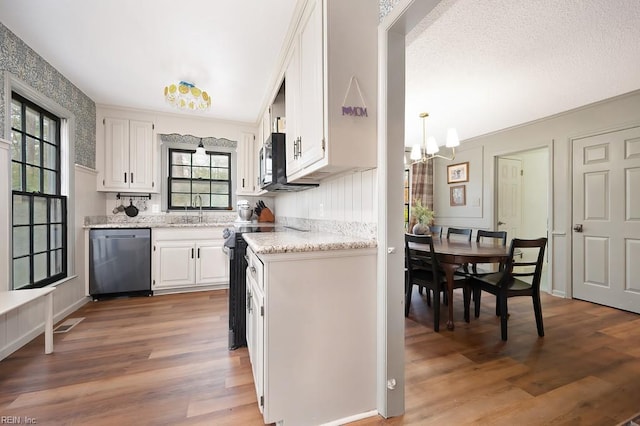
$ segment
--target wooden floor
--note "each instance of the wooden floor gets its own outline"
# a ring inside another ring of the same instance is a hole
[[[24,424],[27,417],[42,425],[178,425],[261,425],[262,421],[257,405],[246,347],[232,352],[227,349],[227,292],[219,291],[91,302],[70,316],[86,318],[66,334],[54,334],[55,353],[44,356],[42,335],[0,363],[0,416],[18,416]],[[352,424],[360,426],[381,424],[400,425],[537,425],[560,424],[585,425],[617,425],[640,411],[640,316],[580,301],[542,296],[546,336],[538,339],[529,298],[510,299],[509,342],[501,342],[492,297],[484,296],[481,317],[462,323],[461,295],[454,297],[457,330],[433,333],[431,311],[415,291],[410,316],[406,321],[406,414],[393,419],[369,418]]]

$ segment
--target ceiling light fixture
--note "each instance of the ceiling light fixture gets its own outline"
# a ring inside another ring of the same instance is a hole
[[[206,152],[205,148],[203,144],[202,138],[200,138],[200,141],[195,153],[196,156],[206,156]]]
[[[178,84],[171,84],[165,87],[164,91],[165,99],[169,104],[180,109],[199,110],[206,110],[210,108],[211,104],[211,99],[207,92],[200,89],[193,84],[181,80]]]
[[[410,158],[414,163],[423,162],[436,158],[436,157],[451,161],[455,159],[455,147],[460,146],[459,138],[457,132],[454,128],[449,128],[447,132],[446,147],[451,149],[452,153],[451,157],[440,155],[438,155],[439,149],[436,139],[432,136],[426,137],[426,118],[430,115],[427,113],[422,113],[419,115],[423,121],[423,139],[422,144],[415,144],[412,148]]]

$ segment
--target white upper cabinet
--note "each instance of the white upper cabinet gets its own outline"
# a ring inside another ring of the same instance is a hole
[[[377,134],[376,129],[377,99],[377,40],[378,8],[376,3],[368,0],[307,0],[289,54],[285,72],[287,137],[287,175],[289,182],[303,178],[320,180],[334,174],[356,169],[363,170],[376,167]]]
[[[255,173],[256,167],[254,164],[256,158],[254,146],[255,146],[255,137],[253,133],[242,133],[240,142],[238,143],[237,152],[237,171],[236,194],[241,195],[250,195],[255,194],[257,190],[259,190]]]
[[[103,179],[97,190],[105,191],[156,192],[154,180],[153,159],[155,154],[153,148],[153,123],[144,121],[138,121],[116,118],[105,118],[103,122],[104,128],[104,158]]]

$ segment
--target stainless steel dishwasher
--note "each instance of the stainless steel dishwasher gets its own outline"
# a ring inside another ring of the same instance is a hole
[[[95,300],[102,296],[115,296],[127,294],[152,294],[151,289],[151,230],[147,228],[138,228],[134,229],[90,229],[90,242],[89,253],[90,257],[89,272],[89,293]]]

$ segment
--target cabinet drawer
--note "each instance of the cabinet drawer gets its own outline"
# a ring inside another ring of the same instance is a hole
[[[264,286],[263,273],[264,267],[262,263],[255,253],[247,246],[247,276],[257,283],[257,284],[260,289],[264,290]]]

